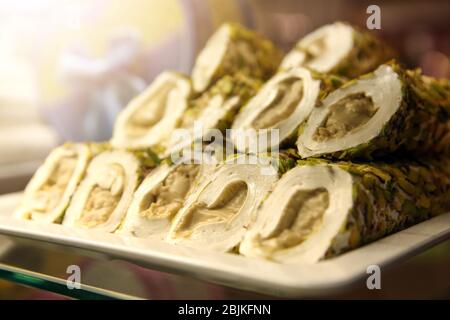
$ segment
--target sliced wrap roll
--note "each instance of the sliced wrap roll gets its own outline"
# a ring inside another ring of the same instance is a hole
[[[262,79],[264,80],[270,77],[277,69],[282,57],[282,53],[271,41],[256,33],[234,23],[226,23],[221,26],[212,36],[207,42],[205,48],[201,51],[196,60],[192,73],[193,88],[198,92],[202,92],[221,78],[226,75],[232,75],[238,72],[243,73],[251,77]]]
[[[386,64],[380,66],[375,72],[349,82],[340,88],[332,92],[322,101],[321,106],[314,109],[310,115],[307,122],[301,130],[297,142],[299,155],[304,158],[319,155],[332,158],[347,159],[372,159],[392,153],[405,152],[416,154],[422,154],[432,152],[447,152],[449,148],[450,91],[449,80],[436,80],[421,76],[419,71],[405,71],[395,64]]]
[[[300,66],[307,67],[321,73],[330,73],[352,78],[364,74],[373,70],[383,63],[395,57],[394,56],[393,50],[375,36],[368,32],[363,31],[349,24],[341,22],[335,22],[335,23],[323,26],[302,38],[290,52],[285,57],[280,65],[280,69],[288,69]]]
[[[162,72],[145,91],[131,101],[125,109],[119,114],[115,123],[113,135],[111,142],[114,147],[121,148],[147,148],[152,147],[159,151],[165,149],[173,131],[180,124],[183,114],[188,106],[188,100],[191,94],[191,83],[188,77],[176,72]]]
[[[15,213],[16,217],[52,223],[59,223],[62,219],[74,192],[84,175],[89,162],[95,150],[95,146],[88,144],[79,144],[67,143],[54,149],[36,172],[26,187],[22,201]]]
[[[142,180],[150,171],[155,165],[158,159],[149,151],[137,151],[115,150],[102,152],[94,158],[88,166],[86,176],[80,184],[74,195],[70,205],[67,210],[63,223],[64,225],[84,228],[95,229],[113,233],[121,224],[132,199],[133,194]]]
[[[280,72],[267,81],[254,97],[245,105],[237,116],[232,126],[232,141],[240,152],[250,152],[254,153],[265,152],[295,139],[299,126],[305,121],[320,99],[324,97],[328,92],[338,87],[344,83],[344,79],[336,76],[318,74],[304,68],[299,67]],[[272,136],[270,130],[278,130],[278,136]],[[268,141],[266,146],[258,142]]]
[[[256,222],[248,232],[240,247],[240,253],[247,256],[260,257],[286,263],[314,263],[322,259],[334,256],[400,230],[438,214],[450,211],[450,163],[448,159],[421,162],[373,163],[328,162],[312,159],[300,161],[300,165],[286,173],[277,183],[274,190],[259,209]]]
[[[180,243],[185,245],[224,252],[231,251],[240,243],[248,226],[253,222],[258,206],[271,190],[274,184],[279,179],[279,171],[275,170],[265,158],[253,158],[253,162],[243,155],[229,159],[221,165],[200,184],[193,191],[186,200],[183,206],[174,219],[166,240],[172,243]]]
[[[189,147],[195,141],[209,141],[218,135],[222,138],[224,137],[225,129],[230,128],[233,120],[243,105],[252,97],[253,97],[261,86],[261,81],[249,77],[240,73],[231,76],[227,75],[222,78],[213,86],[198,97],[190,101],[189,108],[185,113],[182,121],[178,129],[184,129],[177,132],[182,134],[173,135],[168,150],[165,155],[178,152],[182,149]]]
[[[169,229],[172,220],[182,206],[184,201],[187,196],[199,182],[203,176],[207,175],[209,170],[212,170],[212,166],[192,164],[184,164],[172,165],[165,163],[159,166],[147,176],[133,195],[133,199],[127,213],[124,221],[118,233],[148,238],[164,239]]]

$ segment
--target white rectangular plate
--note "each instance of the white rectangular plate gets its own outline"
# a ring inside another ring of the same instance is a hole
[[[367,266],[376,264],[382,267],[397,262],[420,252],[450,237],[450,213],[444,214],[345,254],[316,264],[294,265],[284,265],[262,260],[253,259],[231,254],[224,254],[170,244],[160,241],[140,239],[88,230],[74,229],[55,224],[44,224],[18,220],[10,217],[20,198],[21,193],[0,196],[0,234],[15,236],[100,252],[117,258],[131,261],[148,268],[179,274],[240,289],[283,297],[312,297],[340,291],[363,279],[366,274]]]

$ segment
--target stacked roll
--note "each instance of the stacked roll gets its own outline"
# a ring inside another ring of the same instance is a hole
[[[134,193],[145,176],[155,167],[158,161],[150,151],[107,150],[94,157],[86,169],[85,177],[80,183],[74,194],[69,206],[66,210],[62,224],[67,226],[99,230],[107,232],[114,232],[120,227],[124,219]]]
[[[447,158],[440,161],[409,161],[358,163],[352,162],[334,162],[311,159],[300,161],[296,167],[283,176],[276,185],[273,191],[258,211],[257,220],[250,229],[240,247],[240,253],[247,256],[260,257],[286,263],[314,263],[368,243],[439,214],[450,211],[450,162]]]
[[[16,217],[32,220],[43,221],[51,223],[61,221],[73,195],[84,175],[89,162],[93,155],[98,151],[94,145],[90,144],[78,144],[66,143],[52,151],[45,161],[36,172],[26,187],[22,201],[15,213]]]
[[[381,64],[395,57],[393,50],[377,37],[373,35],[347,23],[339,22],[334,23],[324,26],[303,37],[285,57],[282,61],[280,67],[282,69],[288,69],[301,66],[323,73],[335,74],[352,78],[374,70]]]
[[[449,148],[448,127],[450,112],[450,91],[449,81],[432,79],[422,76],[418,70],[404,70],[394,63],[381,65],[373,72],[347,83],[341,88],[329,94],[311,114],[307,122],[302,128],[297,140],[298,151],[301,157],[322,156],[343,159],[353,159],[357,158],[371,160],[395,153],[405,152],[418,155],[429,153],[447,153]]]

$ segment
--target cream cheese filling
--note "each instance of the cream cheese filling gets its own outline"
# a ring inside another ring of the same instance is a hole
[[[300,244],[321,227],[323,216],[329,205],[329,193],[324,187],[310,190],[297,190],[289,200],[284,209],[284,214],[281,218],[277,226],[267,238],[261,240],[261,246],[270,251],[280,250],[290,248]]]
[[[106,222],[118,204],[122,196],[125,183],[125,170],[120,164],[110,164],[103,169],[104,171],[97,176],[102,178],[91,186],[87,199],[80,217],[76,220],[76,225],[90,228],[95,227]]]
[[[243,206],[248,194],[248,185],[243,181],[237,181],[232,183],[231,183],[225,187],[216,201],[209,206],[203,202],[195,202],[190,208],[182,222],[177,227],[174,231],[176,237],[182,237],[187,238],[189,237],[200,228],[211,224],[226,223],[230,223]]]
[[[167,217],[170,219],[175,215],[182,206],[185,198],[199,172],[200,166],[191,164],[189,165],[180,165],[171,172],[164,181],[159,184],[143,197],[140,203],[140,215],[149,219]]]
[[[294,112],[303,96],[303,79],[291,78],[277,84],[276,95],[261,113],[253,120],[252,125],[253,129],[260,129],[269,128],[286,119]]]
[[[375,114],[380,109],[375,106],[371,97],[367,96],[363,93],[354,93],[343,98],[329,107],[329,112],[322,124],[316,131],[314,134],[313,139],[320,142],[336,138],[341,138],[349,133],[353,133],[366,124]]]

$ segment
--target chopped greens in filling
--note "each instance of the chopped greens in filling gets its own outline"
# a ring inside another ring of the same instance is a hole
[[[115,164],[107,166],[104,171],[99,173],[99,178],[96,184],[93,185],[88,197],[81,215],[77,222],[78,225],[85,227],[91,228],[107,222],[112,213],[121,199],[124,187],[125,171],[121,165]]]
[[[170,173],[164,181],[154,188],[144,197],[140,205],[140,215],[149,218],[169,217],[170,220],[178,211],[182,207],[184,199],[191,187],[195,179],[199,172],[200,166],[198,165],[180,165]]]
[[[285,249],[298,245],[304,241],[321,226],[323,216],[329,205],[329,193],[324,187],[311,190],[299,190],[292,196],[284,209],[284,214],[277,227],[272,233],[269,238],[263,241],[263,246],[267,249],[272,251],[276,250]]]
[[[374,104],[371,97],[366,96],[364,93],[358,93],[347,96],[329,107],[329,113],[321,125],[314,134],[313,139],[320,142],[343,137],[349,133],[356,131],[364,125],[374,116],[378,109]]]
[[[61,159],[53,167],[52,171],[47,180],[36,192],[33,197],[34,210],[44,212],[49,212],[57,207],[74,172],[77,161],[76,155],[59,158]]]
[[[241,181],[230,184],[226,186],[217,200],[208,207],[204,202],[198,202],[194,204],[186,215],[186,217],[182,224],[178,226],[177,234],[181,237],[189,237],[198,229],[206,225],[224,223],[229,223],[236,215],[244,204],[247,197],[248,187],[246,183]]]
[[[155,94],[151,96],[145,101],[141,107],[136,110],[130,118],[130,121],[126,123],[125,129],[128,135],[136,137],[141,136],[147,133],[149,128],[150,128],[160,121],[163,117],[165,113],[167,103],[169,103],[169,97],[175,88],[172,84],[167,84],[158,90]]]
[[[255,129],[263,129],[272,127],[281,121],[289,117],[295,110],[299,102],[303,96],[303,81],[300,79],[287,79],[277,85],[276,92],[276,96],[273,100],[258,116],[252,123],[252,127]]]

